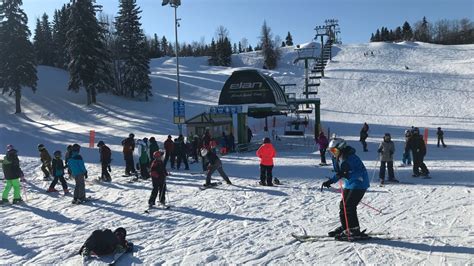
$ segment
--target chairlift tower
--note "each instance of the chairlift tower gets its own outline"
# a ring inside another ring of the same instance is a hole
[[[329,36],[328,29],[328,27],[326,26],[316,26],[315,29],[316,31],[315,40],[317,40],[319,36],[320,38],[321,43],[321,47],[320,64],[322,65],[324,64],[323,60],[324,56],[323,53],[324,49],[324,36]],[[323,69],[321,71],[321,76],[324,77],[324,66]]]

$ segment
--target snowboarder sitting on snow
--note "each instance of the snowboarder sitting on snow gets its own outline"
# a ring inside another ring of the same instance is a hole
[[[328,140],[324,133],[324,132],[321,131],[319,135],[319,137],[317,137],[315,141],[319,145],[319,149],[320,153],[321,163],[318,165],[324,166],[322,165],[327,165],[326,160],[325,154],[328,146],[329,141]]]
[[[387,167],[388,171],[389,181],[390,182],[398,183],[399,182],[396,178],[395,180],[393,165],[393,155],[395,151],[395,146],[393,142],[392,140],[391,142],[391,137],[390,133],[385,133],[383,140],[380,144],[378,149],[378,153],[380,153],[380,169],[379,173],[380,183],[383,185],[385,181],[385,170]]]
[[[126,252],[131,252],[133,249],[133,244],[126,240],[126,235],[127,233],[125,229],[119,226],[113,233],[110,229],[100,230],[95,230],[88,238],[80,249],[78,253],[85,257],[88,257],[92,255],[98,256],[102,256]]]
[[[265,137],[262,144],[256,152],[256,156],[260,158],[260,180],[259,184],[265,186],[273,186],[273,178],[272,171],[274,164],[272,159],[276,156],[276,152],[271,142],[269,137]]]
[[[54,157],[52,161],[52,167],[53,171],[52,173],[54,178],[47,192],[59,192],[55,189],[55,185],[58,183],[58,179],[60,181],[63,188],[64,194],[68,194],[69,192],[67,183],[64,178],[64,169],[66,168],[61,157],[61,152],[58,150],[53,153]]]
[[[207,150],[209,149],[203,148],[202,148],[200,152],[201,156],[206,159],[207,162],[209,163],[207,167],[207,171],[206,182],[203,186],[205,187],[210,186],[212,186],[211,181],[211,177],[213,173],[217,170],[222,177],[226,182],[226,183],[230,185],[232,184],[229,178],[226,174],[223,169],[221,160],[218,157],[213,149]]]
[[[100,180],[101,180],[109,182],[111,181],[111,177],[109,172],[111,160],[111,151],[109,147],[102,141],[99,141],[97,145],[99,149],[100,158],[101,166],[101,175]]]
[[[40,159],[42,164],[41,169],[43,171],[44,175],[44,180],[50,180],[50,176],[52,173],[52,167],[51,165],[52,159],[49,153],[45,147],[44,144],[40,144],[36,147],[38,147],[38,151],[40,152]]]
[[[5,179],[6,179],[6,185],[3,192],[1,204],[8,203],[8,199],[9,193],[13,186],[14,193],[13,202],[14,204],[23,202],[21,196],[20,180],[23,176],[23,173],[20,167],[18,158],[17,151],[12,145],[7,145],[6,149],[7,151],[5,156],[2,162],[2,167]]]
[[[352,147],[347,145],[344,139],[336,138],[331,140],[328,147],[330,152],[333,157],[333,167],[336,174],[330,179],[324,182],[322,186],[329,188],[334,183],[343,177],[344,181],[343,198],[339,205],[339,214],[341,226],[332,231],[328,232],[329,236],[334,237],[338,240],[348,240],[352,237],[359,238],[367,236],[362,232],[361,233],[357,213],[357,206],[363,197],[368,187],[370,186],[367,171],[363,163],[355,153],[355,149]],[[347,216],[347,221],[346,218],[345,213]]]
[[[151,165],[150,174],[152,178],[153,188],[148,202],[150,207],[155,205],[155,202],[159,192],[159,200],[162,205],[165,205],[166,181],[166,177],[168,174],[166,170],[165,166],[162,160],[162,154],[160,151],[156,151],[153,155],[154,160]]]
[[[79,204],[86,200],[85,187],[85,179],[87,179],[87,171],[83,159],[81,155],[79,155],[80,149],[80,145],[74,144],[72,148],[71,157],[69,161],[69,166],[71,170],[73,178],[75,179],[75,186],[72,204]]]

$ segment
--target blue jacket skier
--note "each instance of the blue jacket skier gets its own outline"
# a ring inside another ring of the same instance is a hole
[[[362,161],[355,153],[355,149],[347,144],[342,138],[333,138],[330,142],[328,147],[333,159],[333,166],[335,174],[332,178],[324,182],[322,186],[329,188],[331,184],[335,183],[342,178],[344,182],[343,199],[340,203],[340,210],[339,214],[340,218],[341,226],[328,233],[329,236],[333,236],[339,240],[350,240],[350,237],[358,238],[367,236],[361,232],[357,215],[357,206],[363,197],[370,184],[367,171]]]

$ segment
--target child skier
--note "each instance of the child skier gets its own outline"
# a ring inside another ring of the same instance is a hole
[[[319,137],[317,137],[315,141],[319,146],[320,155],[321,161],[320,166],[324,166],[327,165],[325,155],[328,145],[328,140],[323,131],[321,131],[319,135]]]
[[[103,181],[110,182],[112,181],[111,178],[109,171],[110,167],[111,159],[111,151],[109,147],[102,141],[99,141],[97,145],[99,149],[100,158],[101,166],[101,176],[99,179]]]
[[[411,157],[410,152],[406,150],[408,141],[412,135],[412,134],[411,130],[407,130],[409,129],[405,130],[405,138],[404,149],[402,157],[402,167],[406,166],[410,166],[411,164]]]
[[[202,148],[200,153],[203,158],[205,158],[208,163],[207,169],[206,183],[202,186],[207,187],[212,186],[211,179],[212,174],[217,170],[222,177],[226,182],[226,183],[230,185],[232,184],[229,178],[226,174],[223,169],[221,160],[218,157],[213,149],[207,150],[206,148]]]
[[[72,204],[79,204],[86,201],[85,186],[85,179],[87,179],[87,172],[82,156],[79,154],[80,150],[80,145],[74,144],[72,147],[71,157],[69,161],[69,166],[71,170],[73,178],[75,179],[75,186]]]
[[[395,180],[393,165],[393,155],[395,151],[395,146],[393,142],[392,140],[391,142],[391,137],[390,133],[385,133],[383,140],[380,144],[378,149],[378,153],[380,153],[380,171],[379,173],[380,183],[382,186],[385,182],[385,170],[387,167],[388,171],[389,180],[387,181],[396,183],[400,182],[396,179]]]
[[[162,155],[160,151],[156,151],[153,155],[154,160],[151,165],[150,174],[152,178],[153,188],[148,203],[150,207],[155,205],[156,198],[159,191],[159,201],[164,207],[165,205],[166,183],[166,177],[168,174],[164,164],[161,157]]]
[[[351,240],[365,238],[369,236],[360,231],[359,223],[357,215],[357,206],[363,197],[367,189],[370,185],[367,171],[363,163],[355,153],[355,149],[347,145],[344,139],[336,138],[330,141],[328,148],[333,158],[333,166],[335,174],[332,178],[324,182],[322,186],[329,188],[331,184],[336,183],[339,179],[344,178],[344,182],[343,197],[339,205],[339,214],[341,226],[332,231],[328,232],[329,236],[333,237],[337,240]]]
[[[49,153],[45,147],[44,144],[40,144],[36,147],[38,147],[38,151],[40,152],[40,159],[42,164],[41,169],[43,171],[44,175],[43,179],[46,181],[50,180],[50,176],[52,173],[52,168],[51,163],[52,159]]]
[[[6,185],[3,192],[2,196],[2,200],[0,204],[8,203],[8,196],[11,189],[13,186],[14,193],[13,202],[14,204],[23,202],[21,195],[20,180],[23,176],[23,173],[20,167],[18,158],[17,151],[12,145],[7,145],[6,150],[6,154],[2,162],[2,167],[6,181]]]
[[[58,179],[60,181],[65,195],[69,193],[67,183],[64,178],[64,169],[66,168],[63,163],[63,161],[61,158],[61,153],[59,150],[54,152],[54,158],[52,161],[52,167],[53,171],[52,173],[54,178],[47,192],[57,192],[59,191],[55,189],[55,185],[58,183]]]
[[[441,142],[443,147],[446,148],[447,146],[444,142],[444,133],[442,129],[440,128],[442,127],[438,127],[437,130],[437,147],[440,147],[440,142]]]
[[[367,146],[366,140],[368,137],[368,135],[369,127],[367,123],[364,123],[364,124],[360,132],[360,142],[362,143],[363,147],[363,151],[366,152],[368,151]]]
[[[274,164],[272,159],[276,156],[276,152],[271,142],[269,137],[265,137],[262,144],[256,152],[256,156],[260,158],[260,180],[259,184],[265,186],[273,186],[273,178],[272,171]]]

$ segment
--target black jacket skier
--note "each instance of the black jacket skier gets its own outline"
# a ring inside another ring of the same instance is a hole
[[[426,154],[426,146],[423,137],[419,133],[419,129],[415,127],[412,135],[408,140],[406,145],[405,152],[409,152],[411,149],[413,156],[413,177],[417,177],[420,176],[420,167],[421,169],[421,175],[425,176],[429,176],[429,171],[426,166],[424,162],[424,157]]]

